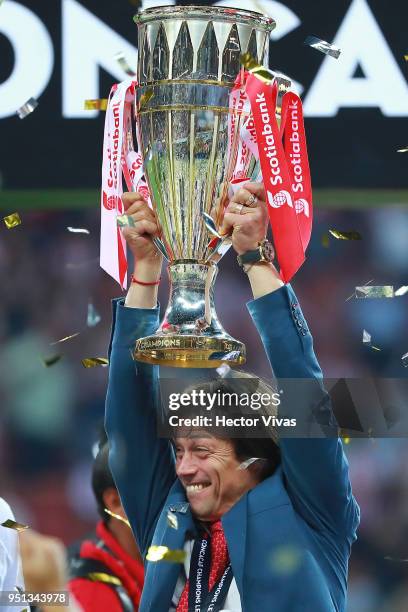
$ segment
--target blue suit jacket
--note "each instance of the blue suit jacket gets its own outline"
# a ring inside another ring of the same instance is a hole
[[[359,510],[352,494],[348,474],[348,465],[339,439],[286,439],[280,440],[282,465],[275,473],[242,497],[222,518],[233,571],[244,612],[324,612],[345,610],[348,560],[359,521]],[[183,548],[187,531],[194,532],[194,523],[184,490],[176,477],[174,455],[169,441],[156,436],[155,407],[158,397],[158,367],[132,362],[130,350],[137,338],[153,333],[158,327],[158,310],[125,308],[120,300],[114,303],[114,323],[111,342],[109,383],[106,406],[106,427],[110,445],[110,466],[126,512],[143,556],[151,545],[164,545],[172,549]],[[322,374],[313,351],[312,338],[291,286],[284,287],[249,303],[248,308],[261,336],[275,375],[281,377],[321,379]],[[168,612],[181,565],[167,562],[146,562],[145,584],[140,608],[141,612]],[[168,509],[178,514],[178,530],[171,528],[167,523]]]

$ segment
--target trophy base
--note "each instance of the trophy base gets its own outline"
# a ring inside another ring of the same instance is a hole
[[[194,335],[166,334],[165,336],[159,335],[154,335],[139,339],[136,343],[133,355],[134,359],[148,364],[184,368],[216,368],[224,364],[235,366],[243,365],[246,361],[244,344],[230,337],[225,338],[209,337]]]

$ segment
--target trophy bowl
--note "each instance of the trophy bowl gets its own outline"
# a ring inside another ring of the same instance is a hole
[[[269,34],[276,24],[273,20],[255,12],[217,7],[169,6],[144,10],[135,17],[138,28],[138,86],[136,90],[136,128],[152,203],[158,222],[162,250],[169,261],[170,297],[163,321],[155,334],[137,340],[133,358],[147,363],[181,367],[214,368],[224,363],[239,365],[245,363],[245,345],[233,338],[223,328],[214,308],[214,284],[218,268],[216,264],[231,244],[231,240],[218,235],[228,197],[228,188],[236,163],[240,128],[248,113],[241,108],[234,95],[243,79],[240,55],[247,52],[261,63],[269,48]]]

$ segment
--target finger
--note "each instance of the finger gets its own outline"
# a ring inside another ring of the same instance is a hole
[[[261,182],[248,182],[243,185],[243,188],[248,191],[252,194],[258,197],[259,200],[264,201],[266,200],[266,194],[264,186],[265,185]]]
[[[156,223],[154,223],[146,219],[141,219],[143,220],[136,221],[134,230],[135,229],[139,235],[147,234],[153,236],[157,233],[158,229]]]
[[[140,206],[138,201],[134,204],[132,204],[126,212],[127,215],[132,217],[135,220],[141,220],[143,217],[154,222],[157,221],[154,212],[149,208],[147,204],[144,203]]]
[[[141,201],[141,202],[146,203],[146,202],[143,197],[139,192],[125,192],[122,196],[122,200],[124,207],[125,211],[127,211],[130,206],[135,203]]]
[[[242,220],[242,216],[238,214],[226,211],[224,216],[222,225],[219,231],[220,235],[226,235],[231,234],[233,229],[234,225],[240,225]]]
[[[226,210],[226,212],[227,212],[240,215],[249,214],[253,214],[257,213],[257,207],[252,207],[246,206],[242,203],[231,201],[228,206]]]

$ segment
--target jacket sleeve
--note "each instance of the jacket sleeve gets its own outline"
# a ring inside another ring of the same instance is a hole
[[[150,544],[157,520],[171,486],[176,478],[175,471],[174,454],[169,440],[157,438],[156,415],[159,409],[159,396],[158,367],[133,361],[131,351],[137,339],[154,332],[158,326],[158,309],[141,309],[124,307],[122,299],[113,302],[113,326],[109,354],[109,378],[105,414],[105,426],[109,441],[109,464],[127,516],[130,522],[141,552],[144,557]]]
[[[332,433],[331,437],[308,438],[280,437],[280,445],[283,471],[288,492],[296,511],[312,526],[317,529],[326,528],[335,533],[345,535],[352,541],[359,522],[359,508],[352,494],[347,460],[344,454],[341,441]],[[262,339],[269,360],[275,375],[278,379],[292,379],[292,383],[287,381],[286,387],[292,385],[296,390],[299,381],[298,391],[294,395],[296,399],[296,412],[309,411],[311,396],[325,398],[323,404],[331,417],[328,422],[333,423],[330,401],[323,387],[322,373],[313,349],[313,341],[297,299],[291,285],[285,285],[280,289],[250,302],[248,308]]]

